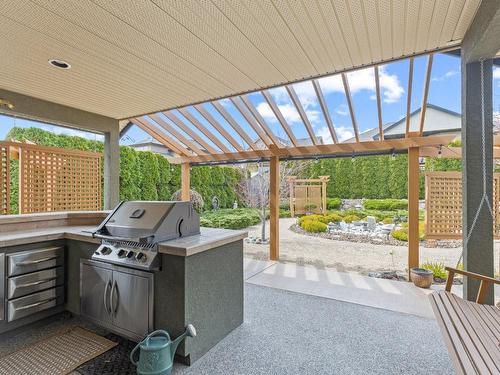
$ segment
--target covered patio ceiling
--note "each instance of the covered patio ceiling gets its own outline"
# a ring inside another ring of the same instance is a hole
[[[206,1],[142,0],[18,0],[0,4],[0,32],[4,35],[0,63],[0,85],[3,89],[117,119],[123,119],[250,92],[289,83],[458,46],[476,13],[480,0],[399,1],[337,0],[333,1],[221,0]],[[63,59],[71,65],[70,70],[58,70],[48,64],[48,59]]]

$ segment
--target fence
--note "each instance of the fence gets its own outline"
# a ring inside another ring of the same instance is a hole
[[[462,172],[429,172],[425,174],[426,230],[426,239],[462,239]],[[500,173],[494,173],[493,180],[493,194],[494,234],[495,238],[500,238],[499,224],[500,222],[499,218],[500,180]]]
[[[19,159],[19,213],[30,213],[56,211],[95,210],[102,210],[102,173],[101,162],[102,154],[98,153],[73,150],[10,142],[0,142],[1,161],[0,180],[1,187],[2,213],[8,213],[10,202],[10,160]]]
[[[290,208],[292,217],[297,214],[304,214],[307,212],[321,213],[326,214],[326,186],[329,180],[330,176],[321,176],[317,179],[298,179],[294,176],[287,177],[290,188]]]

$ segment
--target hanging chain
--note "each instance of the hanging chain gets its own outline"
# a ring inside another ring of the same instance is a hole
[[[477,221],[484,204],[486,204],[489,212],[493,220],[495,219],[493,210],[487,192],[487,186],[486,182],[487,178],[486,159],[486,132],[485,109],[484,86],[484,61],[480,60],[480,84],[481,120],[481,133],[482,163],[482,170],[483,192],[480,202],[469,230],[463,246],[461,255],[457,263],[457,267],[462,259],[464,250],[467,246],[476,226]]]

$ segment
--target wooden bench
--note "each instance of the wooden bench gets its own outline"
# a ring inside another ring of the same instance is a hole
[[[435,292],[430,295],[431,304],[452,361],[458,374],[500,374],[500,309],[493,306],[483,304],[489,286],[493,284],[500,284],[500,280],[469,272],[447,267],[448,277],[445,291]],[[450,292],[455,274],[459,274],[480,280],[480,286],[475,302],[471,302],[458,297]]]

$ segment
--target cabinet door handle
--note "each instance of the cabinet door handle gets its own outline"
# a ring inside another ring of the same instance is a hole
[[[15,309],[16,311],[29,309],[34,307],[42,305],[53,301],[57,299],[55,298],[50,298],[39,302],[24,306],[19,307]]]
[[[115,315],[116,317],[116,313],[118,308],[118,294],[117,283],[115,279],[113,282],[110,295],[111,301],[111,307],[112,311]],[[116,291],[117,295],[116,301],[115,301],[114,297]]]
[[[110,285],[110,280],[108,280],[105,286],[103,297],[103,301],[105,310],[108,314],[108,316],[111,312],[110,308],[108,308],[107,303],[107,292]]]

